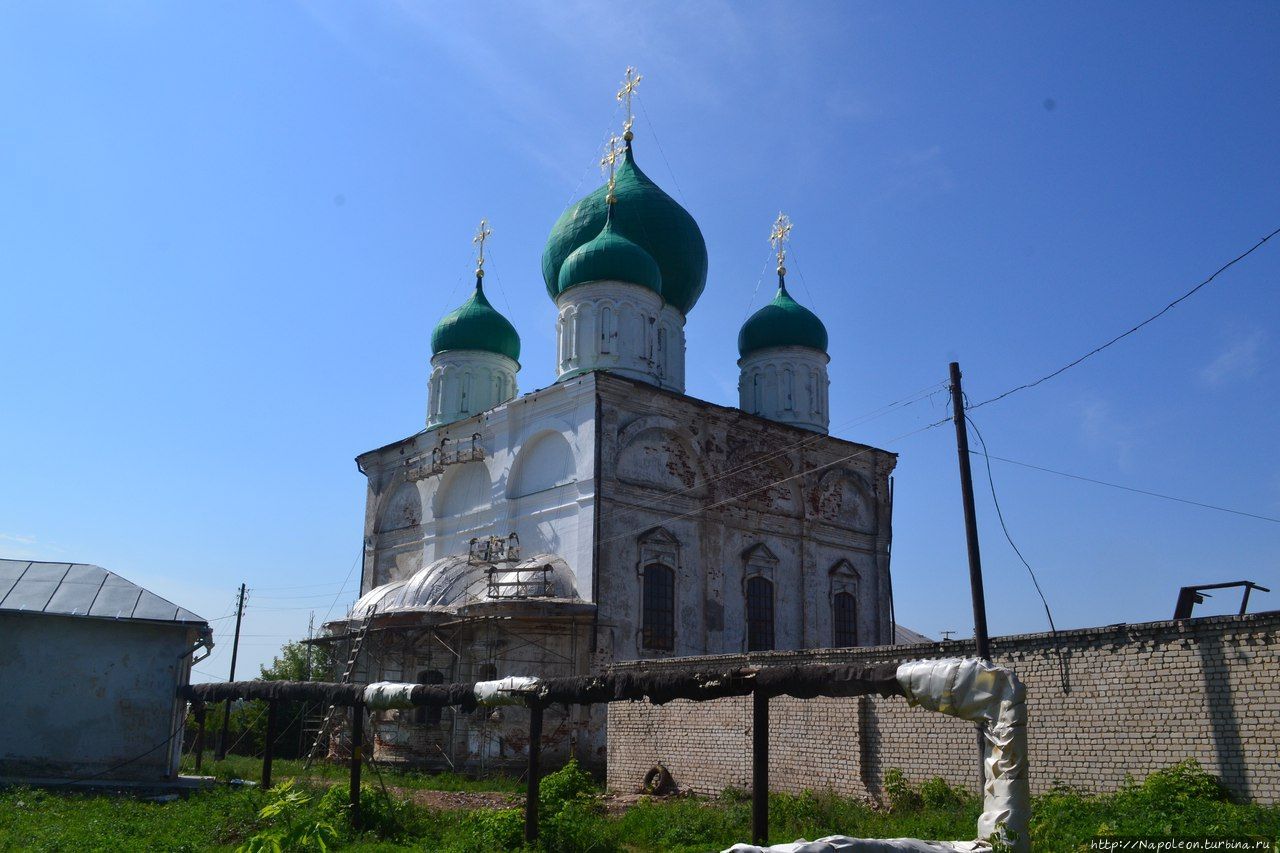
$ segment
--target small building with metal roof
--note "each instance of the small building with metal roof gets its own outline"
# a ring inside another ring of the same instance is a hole
[[[0,560],[0,747],[0,780],[160,783],[177,779],[186,707],[178,689],[189,682],[194,654],[213,647],[208,621],[105,569],[89,564]]]

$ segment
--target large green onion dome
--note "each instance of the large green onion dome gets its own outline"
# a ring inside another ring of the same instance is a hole
[[[687,314],[691,310],[705,287],[707,272],[707,252],[702,233],[691,215],[644,174],[636,164],[629,143],[615,181],[616,208],[613,214],[613,227],[617,234],[638,245],[657,263],[661,278],[661,291],[666,303]],[[561,269],[571,254],[601,234],[607,217],[606,184],[569,208],[555,224],[545,246],[542,261],[544,281],[553,300],[561,291]]]
[[[598,281],[618,281],[642,286],[661,295],[663,291],[663,279],[658,264],[648,252],[613,228],[613,219],[618,213],[616,204],[614,213],[606,218],[604,226],[598,235],[572,252],[559,268],[556,292],[557,296],[575,285]]]
[[[448,351],[465,350],[475,350],[491,352],[506,356],[518,362],[521,346],[519,337],[513,325],[490,304],[483,291],[482,280],[478,276],[475,291],[463,304],[443,318],[433,331],[431,341],[433,355]]]
[[[751,316],[739,331],[738,346],[740,355],[744,357],[751,353],[773,347],[800,346],[819,350],[826,353],[828,344],[828,333],[823,323],[813,312],[797,303],[787,291],[784,280],[780,278],[778,291],[774,299]]]

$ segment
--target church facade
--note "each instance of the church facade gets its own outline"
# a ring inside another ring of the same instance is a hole
[[[566,211],[551,231],[542,261],[544,278],[557,312],[557,382],[524,396],[517,392],[520,346],[515,327],[489,304],[483,289],[483,223],[475,292],[433,332],[426,429],[356,458],[368,482],[360,598],[347,616],[326,626],[331,639],[347,645],[364,636],[356,678],[441,683],[521,675],[556,676],[588,674],[617,660],[893,643],[889,564],[894,454],[829,435],[827,332],[821,321],[788,294],[783,263],[788,225],[779,217],[779,292],[741,329],[739,406],[731,407],[686,396],[684,322],[706,285],[707,252],[695,219],[639,170],[628,125],[624,148],[612,149],[610,182]],[[476,771],[518,765],[526,756],[527,714],[509,707],[489,714],[427,709],[385,712],[373,719],[375,758]],[[603,711],[574,708],[546,710],[547,756],[599,765],[604,759]]]

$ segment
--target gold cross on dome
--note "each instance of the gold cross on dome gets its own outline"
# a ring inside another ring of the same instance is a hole
[[[600,161],[602,171],[607,169],[608,175],[608,190],[607,201],[612,204],[615,199],[614,193],[616,168],[617,162],[623,157],[622,139],[615,135],[611,135],[606,144],[604,154]]]
[[[786,251],[786,243],[790,240],[789,236],[793,226],[791,220],[786,214],[780,212],[772,227],[770,235],[770,242],[777,254],[778,264],[778,270],[780,274],[785,272],[784,264]]]
[[[477,275],[483,278],[484,250],[484,246],[487,239],[492,235],[493,231],[488,226],[487,219],[482,219],[472,242],[478,246]]]
[[[625,106],[627,115],[623,126],[625,139],[629,141],[633,137],[632,128],[634,121],[634,116],[632,110],[632,98],[635,91],[642,79],[642,75],[638,74],[635,67],[629,65],[625,72],[624,80],[621,87],[616,96],[617,100],[621,102],[625,100]]]

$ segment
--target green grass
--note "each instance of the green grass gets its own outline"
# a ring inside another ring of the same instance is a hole
[[[354,836],[347,828],[345,778],[329,787],[299,786],[284,792],[222,786],[182,801],[161,805],[127,799],[25,790],[0,791],[0,850],[72,851],[125,850],[174,851],[233,850],[256,837],[294,838],[316,825],[336,833],[333,846],[344,851],[432,850],[446,852],[519,850],[523,820],[520,808],[444,813],[383,795],[372,780],[361,796],[370,831]],[[1188,761],[1106,795],[1094,796],[1058,789],[1035,799],[1031,836],[1035,851],[1081,851],[1094,835],[1250,835],[1280,839],[1280,808],[1230,802],[1215,779]],[[541,801],[543,849],[560,853],[687,853],[719,850],[749,838],[750,802],[741,792],[728,791],[714,799],[643,800],[619,817],[606,815],[590,779],[573,765],[544,779]],[[770,797],[771,842],[836,834],[866,837],[973,838],[980,804],[977,798],[935,781],[914,787],[897,780],[890,809],[827,793],[780,794]],[[421,786],[463,784],[457,777],[413,775]],[[483,790],[511,790],[512,780],[488,780]]]
[[[380,766],[381,776],[387,786],[411,789],[465,792],[493,791],[511,793],[524,793],[524,782],[510,776],[498,774],[481,777],[470,777],[450,772],[430,773]],[[316,761],[305,775],[303,771],[304,760],[273,760],[273,785],[293,778],[345,784],[349,782],[349,765]],[[214,761],[211,754],[206,754],[200,773],[226,781],[237,779],[261,782],[262,758],[230,754],[222,761]],[[185,755],[180,766],[181,773],[194,774],[194,757]],[[362,774],[365,781],[376,782],[378,775],[367,765]]]

